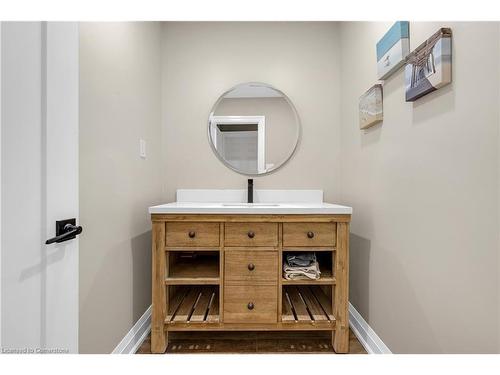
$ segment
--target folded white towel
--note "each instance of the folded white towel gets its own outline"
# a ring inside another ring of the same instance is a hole
[[[283,274],[284,278],[288,280],[307,279],[311,279],[315,280],[320,278],[320,273],[318,261],[314,261],[310,266],[304,267],[300,267],[294,266],[296,267],[289,266],[286,261],[283,265]]]

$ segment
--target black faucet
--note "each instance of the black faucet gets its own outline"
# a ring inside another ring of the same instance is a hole
[[[247,188],[248,192],[247,197],[247,203],[253,203],[253,179],[248,179],[248,183]]]

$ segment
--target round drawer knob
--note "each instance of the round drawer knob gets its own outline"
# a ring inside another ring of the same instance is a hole
[[[249,302],[247,306],[247,307],[249,310],[253,310],[254,308],[254,304],[253,302]]]
[[[249,265],[247,266],[249,271],[253,271],[255,269],[255,265],[253,263],[249,263],[251,264],[247,264]]]
[[[255,236],[255,232],[251,231],[250,230],[247,234],[249,238],[254,238]]]
[[[310,231],[308,232],[307,233],[307,237],[311,239],[314,237],[314,232]]]
[[[190,238],[194,238],[196,235],[197,234],[193,231],[189,231],[188,235]]]

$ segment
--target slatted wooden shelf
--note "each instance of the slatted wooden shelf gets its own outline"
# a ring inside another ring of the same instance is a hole
[[[332,312],[332,300],[323,292],[319,286],[286,286],[283,288],[282,309],[282,319],[283,323],[304,323],[327,324],[335,324],[335,319]]]
[[[172,264],[169,269],[169,274],[164,281],[168,285],[204,284],[209,285],[216,285],[220,283],[219,272],[219,256],[202,256],[198,258],[184,259]]]
[[[219,323],[219,296],[218,287],[210,286],[180,286],[169,302],[169,308],[165,323],[170,325],[190,323],[191,324],[198,324],[203,323],[208,324],[215,323]]]
[[[283,276],[282,280],[282,284],[285,285],[335,285],[336,283],[336,279],[332,276],[331,271],[321,271],[320,279],[315,280],[311,279],[301,279],[291,280],[285,279]]]

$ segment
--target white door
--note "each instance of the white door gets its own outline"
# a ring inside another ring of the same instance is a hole
[[[0,263],[1,267],[0,346],[3,351],[33,351],[78,352],[78,237],[62,242],[45,245],[46,240],[56,235],[56,221],[74,218],[78,221],[78,23],[28,22],[2,22],[0,36],[1,90],[0,103],[1,125],[1,174]],[[68,225],[63,231],[73,230]]]

